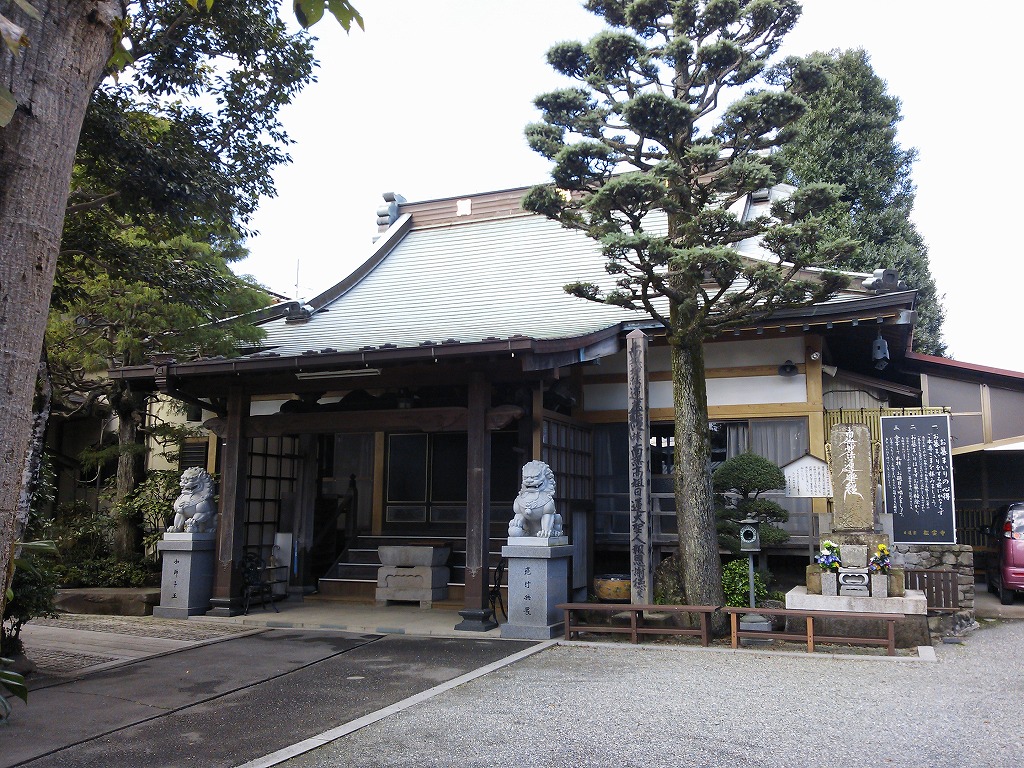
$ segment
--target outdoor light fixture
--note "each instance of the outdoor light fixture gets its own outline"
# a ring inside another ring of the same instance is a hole
[[[304,380],[315,379],[340,378],[345,378],[380,375],[381,370],[377,368],[364,368],[360,369],[355,369],[301,372],[295,374],[296,378]]]
[[[784,377],[792,377],[797,375],[798,371],[798,367],[794,364],[792,360],[786,360],[786,362],[778,367],[778,375]]]
[[[872,346],[872,360],[875,369],[880,371],[885,369],[889,362],[889,353],[887,344],[880,331]]]

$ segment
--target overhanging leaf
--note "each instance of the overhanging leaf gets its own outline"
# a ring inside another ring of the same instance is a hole
[[[41,21],[42,17],[36,8],[25,0],[14,0],[14,3],[27,15],[34,20]]]
[[[0,684],[11,693],[27,703],[28,690],[25,684],[24,678],[21,674],[8,670],[0,670]]]
[[[28,45],[28,39],[25,34],[25,29],[1,14],[0,15],[0,35],[5,43],[14,55],[20,52],[20,48]]]
[[[17,101],[11,92],[4,87],[0,85],[0,128],[8,125],[12,120],[17,108]]]
[[[360,29],[365,29],[362,17],[354,7],[346,0],[327,0],[327,7],[330,12],[347,32],[351,30],[351,26],[353,21],[358,25]]]

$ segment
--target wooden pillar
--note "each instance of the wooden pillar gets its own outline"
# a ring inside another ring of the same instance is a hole
[[[233,616],[241,613],[241,572],[239,565],[243,556],[245,507],[248,467],[248,441],[245,428],[249,413],[250,397],[238,387],[233,387],[228,396],[228,412],[222,457],[217,545],[210,615],[217,616]]]
[[[318,585],[318,579],[326,574],[311,572],[310,549],[313,543],[317,496],[318,450],[318,435],[310,434],[298,435],[298,452],[299,456],[296,488],[294,517],[292,523],[293,542],[298,556],[298,562],[292,565],[298,569],[298,584],[302,586],[304,592],[313,591]]]
[[[627,423],[628,429],[630,530],[629,534],[631,601],[637,604],[654,603],[653,576],[653,533],[651,523],[651,488],[650,435],[647,360],[648,339],[642,331],[636,330],[627,335]]]
[[[466,555],[464,609],[459,612],[463,619],[454,629],[468,631],[486,631],[498,626],[493,619],[489,601],[490,573],[490,435],[486,423],[486,416],[490,403],[490,383],[482,372],[473,373],[469,386],[468,407],[467,497]]]

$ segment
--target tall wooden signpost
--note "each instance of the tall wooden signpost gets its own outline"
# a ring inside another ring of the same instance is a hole
[[[651,522],[651,490],[650,437],[647,361],[647,337],[641,330],[635,330],[627,335],[627,379],[628,397],[627,414],[629,457],[630,563],[631,601],[635,604],[648,604],[653,602],[653,538]]]

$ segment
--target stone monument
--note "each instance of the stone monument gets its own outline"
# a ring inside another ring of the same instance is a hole
[[[877,486],[873,470],[871,437],[867,425],[855,423],[843,423],[832,427],[828,449],[833,477],[833,515],[831,539],[839,545],[842,563],[838,575],[839,594],[865,597],[870,595],[868,572],[868,551],[875,551],[879,544],[889,545],[888,535],[875,533],[875,511],[874,496]]]
[[[180,481],[181,493],[172,506],[176,517],[157,547],[162,557],[161,604],[154,607],[154,616],[168,618],[185,618],[190,615],[204,614],[209,608],[212,594],[216,537],[216,507],[213,497],[213,480],[206,471],[199,468],[189,468],[183,472]]]
[[[502,556],[508,560],[508,622],[501,627],[501,637],[536,640],[553,638],[563,632],[563,618],[555,606],[568,600],[569,564],[572,548],[563,532],[561,516],[557,513],[554,499],[555,487],[554,473],[546,463],[532,460],[523,467],[521,490],[513,505],[514,516],[510,522],[508,544],[502,548]]]
[[[797,586],[786,594],[786,607],[799,610],[817,610],[853,613],[901,613],[911,617],[897,625],[897,646],[924,645],[930,642],[926,616],[928,604],[922,591],[903,589],[903,573],[895,569],[883,579],[872,579],[869,553],[878,553],[880,544],[888,554],[889,536],[875,532],[875,512],[874,495],[877,489],[873,468],[870,432],[865,424],[844,423],[833,426],[826,450],[831,470],[833,492],[831,541],[821,541],[822,553],[817,559],[822,566],[808,566],[806,586]],[[829,618],[815,619],[816,632],[840,636],[877,635],[882,627],[874,620]],[[836,556],[839,560],[838,573],[832,572]]]

